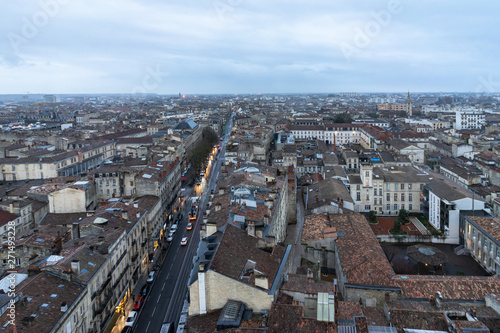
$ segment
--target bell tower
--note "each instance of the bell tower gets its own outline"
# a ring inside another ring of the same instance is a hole
[[[406,103],[406,106],[407,116],[410,117],[412,116],[412,105],[410,97],[410,94],[408,90],[408,95]]]

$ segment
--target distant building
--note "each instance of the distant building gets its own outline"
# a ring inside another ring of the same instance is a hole
[[[470,129],[481,129],[485,124],[485,115],[484,111],[478,110],[461,110],[455,112],[455,130]]]

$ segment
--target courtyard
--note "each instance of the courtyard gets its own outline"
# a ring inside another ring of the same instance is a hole
[[[424,244],[442,251],[447,257],[447,262],[441,267],[433,267],[420,264],[416,261],[408,256],[407,249],[416,244],[397,244],[383,243],[381,245],[390,263],[397,274],[407,274],[411,275],[415,274],[426,275],[446,275],[485,276],[490,275],[469,255],[463,255],[459,256],[455,254],[454,249],[458,245],[442,244]]]

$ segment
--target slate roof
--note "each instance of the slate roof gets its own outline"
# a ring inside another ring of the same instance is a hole
[[[209,268],[214,271],[239,281],[255,286],[255,277],[253,273],[250,279],[240,279],[248,260],[255,262],[255,270],[261,272],[268,280],[268,290],[270,289],[275,279],[284,253],[284,248],[278,244],[275,248],[279,247],[283,248],[283,251],[274,251],[270,253],[257,248],[258,237],[248,236],[247,232],[228,224],[225,230]]]
[[[330,215],[331,225],[336,228],[339,236],[336,242],[341,263],[346,279],[346,284],[355,284],[394,287],[396,286],[392,278],[395,274],[366,219],[362,214],[340,214],[338,215]]]
[[[473,194],[466,189],[448,179],[443,175],[433,173],[429,176],[434,179],[429,181],[428,186],[432,191],[435,194],[441,199],[445,199],[451,202],[457,200],[465,198],[472,198]],[[477,196],[475,196],[475,200],[484,201],[484,200]]]

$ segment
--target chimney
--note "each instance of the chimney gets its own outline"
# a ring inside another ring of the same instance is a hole
[[[135,208],[139,208],[138,205],[138,203],[134,203],[133,206]]]
[[[205,264],[204,262],[200,262],[199,265],[199,272],[204,272],[205,270]]]
[[[219,188],[219,195],[225,194],[224,193],[224,188]]]
[[[137,212],[136,215],[137,218],[140,218],[141,214],[140,216],[140,212]]]
[[[308,267],[307,274],[307,280],[308,282],[312,282],[313,278],[313,274],[311,269],[309,268]]]
[[[10,203],[9,206],[9,210],[11,214],[14,214],[14,207],[13,203]]]
[[[255,236],[255,227],[254,222],[249,222],[247,228],[247,232],[249,236]]]
[[[436,294],[435,299],[436,303],[436,307],[441,308],[442,306],[442,296],[440,291],[437,291]]]
[[[221,210],[222,208],[222,206],[220,202],[216,204],[215,207],[215,212],[217,212]]]
[[[61,305],[61,310],[62,312],[66,312],[68,309],[67,303],[66,302],[62,302]]]
[[[80,274],[80,264],[79,260],[73,260],[71,263],[71,271],[75,274]]]
[[[80,237],[80,228],[79,223],[76,222],[72,224],[72,239],[79,239]]]
[[[126,220],[128,220],[128,211],[124,210],[122,212],[122,218]]]
[[[166,177],[167,173],[166,169],[163,169],[163,177]]]

